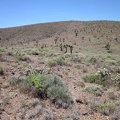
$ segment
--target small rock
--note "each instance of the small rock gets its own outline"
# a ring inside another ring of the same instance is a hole
[[[29,106],[34,107],[40,103],[40,100],[37,98],[35,98],[29,101]]]
[[[55,116],[54,116],[52,111],[49,109],[44,109],[43,112],[43,116],[45,120],[56,120]]]
[[[76,102],[82,104],[83,104],[83,101],[80,99],[76,99]]]
[[[108,120],[119,120],[118,116],[113,116]]]
[[[2,88],[6,89],[7,87],[8,89],[9,85],[8,83],[4,83]]]
[[[86,116],[87,114],[88,116],[88,112],[83,112],[82,115]]]
[[[1,107],[4,103],[3,100],[0,100],[0,105]]]
[[[25,118],[28,119],[33,118],[37,115],[41,115],[42,113],[42,107],[43,106],[39,105],[34,108],[28,111],[27,112]]]
[[[66,120],[73,120],[73,119],[71,116],[67,116],[63,119]]]
[[[4,110],[5,112],[4,108],[0,108],[0,113],[1,115]]]

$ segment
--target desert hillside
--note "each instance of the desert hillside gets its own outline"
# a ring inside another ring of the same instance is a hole
[[[66,21],[64,22],[56,22],[36,24],[16,27],[8,28],[0,28],[0,119],[3,120],[120,120],[120,22],[116,21]]]
[[[69,21],[65,22],[61,22],[45,23],[41,24],[29,25],[18,27],[8,28],[0,29],[0,45],[3,46],[17,45],[26,43],[26,44],[31,42],[34,41],[41,41],[48,38],[49,39],[53,39],[56,37],[64,38],[67,41],[71,41],[75,40],[80,41],[83,37],[86,39],[99,39],[102,41],[116,41],[120,42],[120,22],[108,21],[94,21],[86,22],[72,21]]]

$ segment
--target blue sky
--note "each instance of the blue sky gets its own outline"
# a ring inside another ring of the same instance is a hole
[[[0,0],[0,28],[11,27],[25,25],[38,23],[51,22],[58,21],[77,20],[83,21],[96,20],[115,20],[120,21],[120,0]]]

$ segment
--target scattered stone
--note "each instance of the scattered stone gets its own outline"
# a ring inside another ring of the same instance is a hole
[[[76,99],[76,102],[82,104],[83,104],[83,101],[80,99]]]
[[[73,120],[73,119],[71,116],[67,116],[63,119],[66,120]]]
[[[52,111],[49,109],[44,109],[43,112],[43,116],[44,120],[56,120],[55,116],[54,116]]]
[[[87,114],[88,116],[88,112],[83,112],[82,115],[86,116]]]
[[[1,107],[4,103],[3,100],[0,100],[0,105]]]
[[[0,108],[0,113],[1,115],[4,110],[5,112],[4,108]]]
[[[39,105],[37,106],[33,109],[27,111],[25,118],[26,119],[36,118],[35,117],[35,116],[43,114],[42,113],[42,107],[43,106]]]
[[[2,88],[6,89],[7,87],[8,89],[9,85],[8,83],[4,83]]]
[[[109,118],[109,120],[119,120],[118,116],[111,116],[113,117]]]
[[[29,106],[34,107],[39,104],[40,104],[40,100],[37,98],[35,98],[29,101]]]

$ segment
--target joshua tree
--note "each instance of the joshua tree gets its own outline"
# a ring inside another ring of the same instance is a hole
[[[38,46],[38,39],[36,42],[36,46]]]
[[[73,50],[73,45],[69,45],[70,49],[70,53],[72,54]]]
[[[66,54],[67,52],[68,45],[66,44],[64,45],[65,51]]]
[[[82,40],[84,40],[84,36],[83,35]]]
[[[63,38],[63,42],[65,42],[65,38]]]
[[[57,44],[58,38],[57,36],[54,40],[55,44]]]
[[[106,50],[110,50],[110,43],[107,43],[105,46]]]
[[[61,42],[60,47],[60,51],[63,51],[63,47]]]
[[[75,36],[78,36],[78,31],[79,30],[75,29]]]

